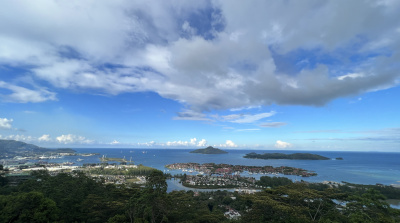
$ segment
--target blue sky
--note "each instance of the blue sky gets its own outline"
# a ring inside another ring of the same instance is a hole
[[[95,148],[197,148],[209,146],[234,149],[264,149],[370,151],[399,151],[400,145],[400,86],[400,14],[400,2],[387,0],[377,1],[137,1],[44,1],[9,1],[0,3],[0,138],[18,140],[46,147]]]

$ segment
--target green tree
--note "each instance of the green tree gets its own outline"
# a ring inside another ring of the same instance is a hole
[[[3,165],[0,164],[0,187],[5,186],[7,183],[7,178],[5,177],[4,176],[3,170],[4,171]]]
[[[147,176],[146,177],[146,189],[150,191],[158,194],[162,194],[166,193],[168,185],[167,186],[166,178],[163,173],[163,172],[158,170],[154,170]]]
[[[378,191],[374,189],[368,189],[367,192],[361,195],[362,196],[353,194],[354,195],[349,196],[348,202],[346,205],[345,213],[348,217],[351,222],[398,222],[400,219],[399,217],[400,215],[399,211],[392,209],[388,203],[383,200],[387,199]]]
[[[31,192],[27,193],[20,193],[15,195],[0,196],[0,222],[19,222],[23,223],[28,222],[53,222],[59,220],[58,210],[54,201],[48,198],[45,198],[43,194],[39,192]]]
[[[126,212],[131,222],[167,222],[168,202],[168,197],[166,192],[167,188],[166,178],[162,172],[158,170],[154,170],[146,176],[146,182],[145,189],[132,194],[126,206]]]

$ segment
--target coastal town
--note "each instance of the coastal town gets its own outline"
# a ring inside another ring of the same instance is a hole
[[[183,171],[193,172],[194,171],[198,172],[201,174],[217,174],[221,175],[226,174],[235,174],[237,175],[246,172],[251,175],[252,174],[273,174],[294,175],[304,177],[309,177],[318,175],[317,173],[308,171],[303,169],[285,166],[276,167],[270,166],[252,166],[238,165],[224,164],[206,163],[202,164],[196,163],[175,163],[173,164],[166,165],[166,168],[171,169],[179,169]]]
[[[265,166],[252,166],[236,165],[224,164],[206,163],[202,164],[196,163],[176,163],[167,165],[166,168],[173,170],[181,170],[184,174],[174,176],[180,178],[183,186],[194,188],[211,189],[222,188],[237,188],[258,189],[263,187],[255,183],[257,182],[256,178],[251,176],[252,174],[273,175],[275,176],[280,174],[287,175],[295,175],[303,177],[308,177],[318,175],[314,172],[310,172],[303,169],[283,166],[279,167]]]
[[[1,165],[3,169],[0,173],[7,177],[11,184],[17,184],[30,178],[32,171],[48,171],[50,175],[54,176],[60,173],[72,173],[75,171],[80,171],[93,178],[101,181],[107,184],[122,184],[127,185],[132,184],[146,184],[145,177],[153,168],[141,165],[127,164],[118,164],[114,163],[110,164],[105,162],[99,163],[88,163],[81,165],[76,165],[72,162],[62,162],[60,163],[43,161],[20,163],[16,162],[12,163],[9,159],[9,163],[3,162]]]

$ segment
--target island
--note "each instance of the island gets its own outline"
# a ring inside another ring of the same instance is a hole
[[[217,148],[215,148],[211,146],[208,147],[203,149],[199,149],[189,152],[192,153],[209,154],[223,154],[228,153],[228,152],[221,150]]]
[[[329,160],[330,158],[315,154],[305,153],[284,154],[282,153],[270,153],[258,154],[253,152],[245,155],[244,158],[255,159],[281,159],[300,160]]]

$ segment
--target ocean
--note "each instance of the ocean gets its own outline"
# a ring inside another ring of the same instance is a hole
[[[99,157],[105,156],[109,157],[124,158],[129,161],[130,159],[136,164],[141,164],[148,166],[173,174],[182,173],[181,170],[167,170],[164,165],[175,163],[185,163],[189,162],[204,163],[223,163],[235,165],[270,166],[287,166],[300,168],[315,172],[319,175],[313,177],[285,176],[293,180],[302,180],[312,182],[332,181],[341,182],[343,181],[352,183],[363,184],[383,184],[385,185],[400,184],[400,153],[369,152],[317,151],[301,151],[326,156],[332,160],[272,160],[250,159],[243,158],[244,155],[251,152],[261,153],[270,152],[277,152],[289,154],[299,152],[299,151],[294,151],[250,150],[226,150],[228,154],[201,154],[189,153],[192,149],[116,149],[74,149],[79,153],[100,153],[100,155],[88,157],[78,156],[65,157],[62,161],[69,161],[74,162],[79,165],[85,163],[99,163]],[[262,175],[252,174],[253,177],[259,178]],[[342,157],[344,160],[334,160],[338,157]],[[76,161],[79,157],[83,161]]]

